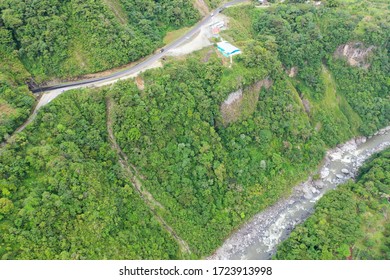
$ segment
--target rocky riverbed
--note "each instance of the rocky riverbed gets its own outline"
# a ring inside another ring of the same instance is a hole
[[[270,259],[276,251],[277,245],[287,237],[296,225],[303,222],[313,211],[315,203],[329,190],[333,189],[350,179],[354,179],[357,174],[358,170],[369,157],[378,152],[390,147],[390,126],[379,131],[374,135],[370,137],[358,137],[347,142],[327,152],[323,164],[318,171],[319,179],[315,180],[311,177],[306,181],[294,188],[291,195],[287,198],[282,199],[274,205],[270,207],[258,214],[230,237],[225,242],[209,259]]]

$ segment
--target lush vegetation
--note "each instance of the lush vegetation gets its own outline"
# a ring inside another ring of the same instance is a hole
[[[0,142],[4,141],[29,115],[33,104],[34,104],[34,98],[25,83],[30,80],[30,76],[24,67],[20,62],[14,52],[14,46],[10,32],[0,27]]]
[[[41,112],[35,122],[24,133],[18,134],[9,148],[1,151],[0,160],[0,258],[5,259],[170,259],[179,257],[178,246],[160,226],[129,182],[122,175],[116,154],[111,148],[107,140],[104,94],[97,92],[88,94],[81,92],[73,92],[61,97]],[[65,110],[60,103],[67,103]]]
[[[204,1],[207,5],[209,7],[213,9],[214,8],[218,7],[221,3],[226,2],[228,1],[225,0],[204,0]]]
[[[0,2],[0,25],[12,32],[20,59],[37,81],[60,77],[67,78],[79,75],[108,69],[134,61],[149,54],[162,44],[162,40],[166,32],[184,25],[191,25],[198,19],[199,15],[190,1],[180,0],[149,1],[127,0],[79,0],[63,1],[55,0],[33,1],[5,0]]]
[[[116,109],[115,131],[118,142],[131,161],[147,179],[143,182],[156,199],[170,212],[166,219],[172,223],[181,237],[188,241],[198,255],[203,256],[211,252],[226,236],[229,232],[259,210],[277,200],[288,188],[293,181],[297,181],[322,158],[323,146],[317,137],[293,92],[286,81],[278,80],[270,91],[257,91],[260,101],[255,114],[229,127],[223,127],[220,113],[219,106],[231,89],[248,84],[272,74],[273,69],[248,69],[239,64],[234,70],[225,68],[214,53],[205,65],[199,62],[200,58],[188,59],[187,63],[173,62],[158,70],[145,74],[145,91],[140,91],[131,83],[120,83],[109,91],[117,104]]]
[[[289,71],[294,66],[297,70],[297,78],[294,82],[301,97],[308,100],[314,109],[311,113],[313,120],[321,127],[324,141],[330,145],[334,145],[346,139],[358,129],[359,133],[368,134],[389,123],[390,113],[390,108],[388,74],[390,67],[388,55],[390,32],[390,26],[387,19],[386,5],[378,1],[358,1],[353,5],[349,3],[343,4],[339,3],[339,8],[315,7],[311,5],[281,5],[263,12],[256,12],[252,13],[253,23],[253,37],[269,45],[276,44],[275,50],[284,67]],[[347,67],[347,61],[335,57],[334,53],[339,46],[350,42],[362,42],[363,47],[375,46],[374,52],[367,58],[368,69],[361,67]],[[328,99],[323,95],[330,91],[331,81],[323,75],[323,65],[324,61],[335,78],[338,95],[342,98],[338,104],[323,104]],[[361,122],[351,113],[351,109],[360,116]],[[327,137],[330,133],[333,137]]]
[[[386,58],[389,34],[381,31],[366,37],[362,7],[353,4],[349,9],[306,5],[281,5],[266,11],[249,6],[226,9],[227,15],[231,16],[230,30],[221,34],[243,49],[242,55],[235,57],[233,65],[212,47],[180,60],[167,59],[163,68],[146,72],[135,82],[128,80],[100,90],[67,92],[42,111],[35,122],[23,133],[18,135],[0,154],[1,203],[0,238],[0,255],[4,258],[164,258],[203,257],[215,250],[231,232],[259,211],[272,204],[290,191],[291,186],[305,178],[320,162],[327,147],[335,145],[359,133],[370,133],[389,122],[388,62]],[[142,185],[162,207],[158,213],[190,247],[193,255],[185,256],[179,253],[179,247],[158,222],[129,181],[123,176],[116,152],[109,147],[105,98],[113,101],[112,124],[116,140],[131,165],[136,167]],[[337,47],[357,39],[367,46],[374,44],[375,48],[367,59],[368,68],[351,67],[341,58],[334,56]],[[139,7],[133,9],[130,4],[138,1],[110,1],[110,8],[123,26],[139,24],[132,18],[123,18],[123,14],[134,13],[134,17],[141,17]],[[239,89],[244,91],[236,119],[231,122],[224,121],[220,106],[228,96]],[[181,23],[146,17],[151,29],[138,27],[137,31],[157,42],[162,30]],[[43,58],[35,64],[37,73],[51,60],[54,69],[63,62],[56,55],[38,56]],[[372,16],[369,27],[385,24],[382,12]],[[288,77],[291,67],[298,68],[297,77]],[[27,66],[31,64],[20,47],[19,52]],[[157,1],[142,1],[151,5],[147,11],[153,11]],[[16,37],[26,30],[15,27],[13,31]],[[63,4],[64,10],[76,1]],[[77,17],[82,17],[86,9],[82,9]],[[88,34],[82,44],[89,44]],[[152,28],[157,21],[161,29]],[[360,103],[357,98],[366,100]]]
[[[351,181],[326,194],[316,205],[315,212],[305,223],[296,227],[288,239],[279,246],[276,257],[278,259],[390,259],[390,225],[389,221],[390,209],[390,149],[377,155],[368,163],[363,166],[356,182]]]
[[[349,19],[354,17],[352,12],[347,18],[337,10],[325,8],[315,9],[307,5],[302,7],[284,6],[276,8],[272,13],[246,8],[252,15],[252,32],[250,37],[242,38],[242,32],[236,32],[238,39],[236,43],[243,48],[243,55],[237,57],[232,69],[225,68],[226,63],[215,55],[201,53],[185,63],[170,62],[163,69],[154,71],[144,76],[145,90],[139,90],[132,84],[124,83],[110,90],[116,104],[115,134],[121,147],[146,178],[145,185],[156,198],[169,210],[166,217],[182,238],[186,239],[197,255],[204,256],[219,244],[229,232],[258,211],[271,204],[287,191],[292,184],[305,176],[321,159],[326,145],[332,146],[364,130],[364,126],[371,123],[349,100],[356,97],[337,92],[338,84],[331,67],[333,53],[339,45],[355,38],[354,29],[349,27]],[[252,114],[243,113],[239,120],[227,126],[222,125],[220,105],[229,93],[241,88],[257,92],[256,109]],[[386,96],[381,101],[383,106],[389,106],[388,89],[382,78],[386,75],[386,59],[376,73],[375,60],[371,68],[364,74],[372,78],[371,82],[383,88],[379,94]],[[284,35],[281,30],[272,30],[273,24],[259,28],[261,22],[267,22],[267,14],[285,16],[294,28]],[[298,65],[301,69],[296,79],[286,79],[283,69]],[[256,88],[255,83],[267,77],[275,82],[269,90]],[[381,57],[380,51],[386,52],[386,41],[381,37],[376,41],[379,51],[373,58]],[[326,18],[331,18],[336,26],[326,31],[321,23]],[[376,128],[388,123],[388,118],[382,109],[377,113],[384,120],[376,124]],[[306,97],[311,104],[312,112],[307,112],[301,104]],[[243,17],[241,7],[226,11],[233,14],[237,11],[237,21]],[[375,98],[377,91],[366,92],[367,98]],[[297,36],[301,38],[297,44],[289,39]],[[236,25],[227,33],[232,34]],[[296,27],[301,20],[301,28]],[[351,68],[344,63],[344,68]],[[283,39],[277,39],[281,34]]]
[[[163,44],[163,39],[166,33],[184,26],[191,25],[198,20],[199,15],[190,1],[181,0],[157,1],[94,0],[84,1],[77,0],[67,1],[52,0],[38,1],[2,0],[0,4],[0,141],[2,141],[27,119],[34,104],[34,99],[25,85],[39,83],[49,79],[68,78],[113,68],[134,61],[151,53],[157,48]]]

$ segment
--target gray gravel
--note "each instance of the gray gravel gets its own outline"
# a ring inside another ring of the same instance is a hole
[[[302,223],[313,212],[313,208],[316,202],[328,191],[356,176],[358,170],[367,159],[375,153],[381,151],[390,146],[390,126],[379,131],[374,135],[370,137],[358,137],[347,142],[327,152],[323,165],[319,168],[318,172],[320,179],[314,180],[310,177],[307,181],[300,184],[293,189],[292,193],[289,197],[281,199],[274,205],[261,212],[254,217],[239,230],[226,240],[222,246],[211,256],[207,259],[270,259],[276,251],[277,245],[287,237],[297,224]]]

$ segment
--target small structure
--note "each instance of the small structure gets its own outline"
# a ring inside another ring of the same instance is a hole
[[[225,25],[224,21],[220,21],[212,23],[209,26],[210,31],[213,36],[218,37],[218,33],[219,34],[221,30],[225,29]]]
[[[225,41],[222,42],[218,43],[217,44],[218,49],[224,56],[229,57],[231,57],[235,55],[241,54],[241,50],[236,47]]]

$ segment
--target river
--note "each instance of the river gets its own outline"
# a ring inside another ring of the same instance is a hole
[[[270,259],[275,252],[278,244],[287,238],[295,226],[301,223],[309,217],[313,212],[314,207],[317,201],[327,192],[357,175],[358,170],[369,157],[378,152],[390,147],[390,126],[379,131],[373,136],[368,138],[364,137],[358,137],[338,146],[327,152],[323,165],[319,168],[318,172],[320,179],[314,180],[310,178],[305,182],[295,187],[289,197],[282,199],[274,205],[256,215],[240,229],[224,242],[224,243],[209,259],[257,260],[263,260]]]

